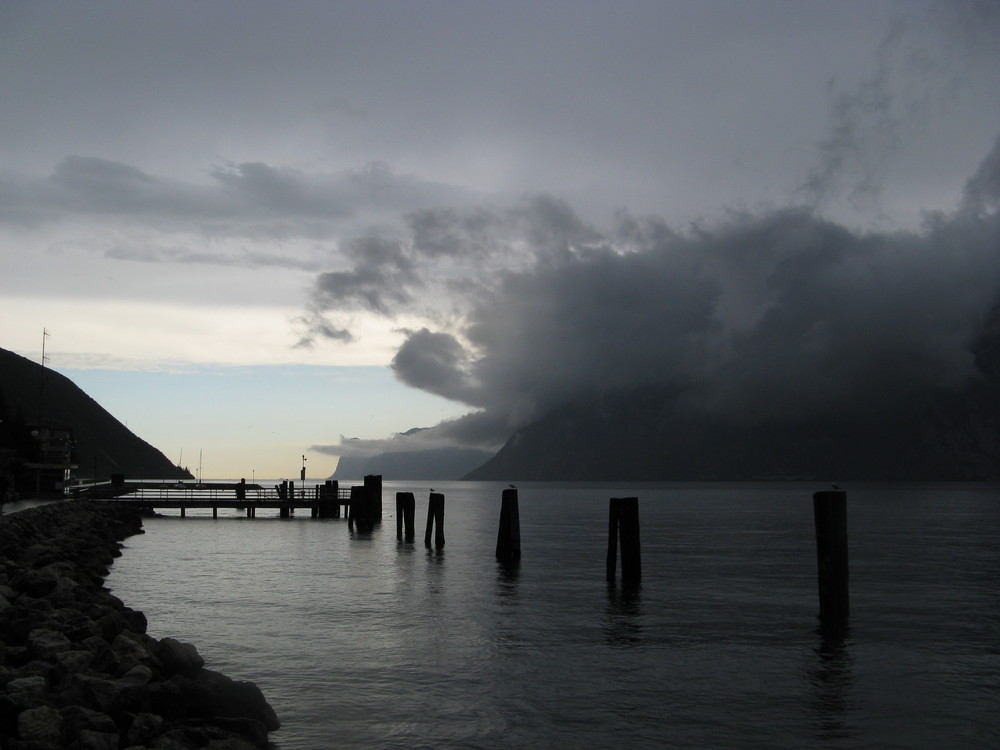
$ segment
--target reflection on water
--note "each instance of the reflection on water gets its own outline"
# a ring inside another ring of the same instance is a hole
[[[511,561],[497,562],[497,569],[498,595],[502,598],[516,594],[516,585],[519,577],[520,569],[520,562],[517,560]]]
[[[823,741],[842,740],[856,734],[851,729],[848,721],[853,683],[853,665],[847,639],[848,629],[846,625],[821,624],[818,630],[819,642],[814,648],[815,660],[808,674],[813,693],[811,702],[815,713],[816,739]]]
[[[211,666],[235,678],[257,681],[284,723],[274,739],[282,749],[462,747],[590,747],[753,748],[997,747],[996,700],[998,598],[995,576],[1000,537],[999,488],[928,491],[881,489],[858,493],[852,508],[852,617],[850,634],[816,630],[815,544],[810,487],[783,485],[621,488],[560,485],[522,489],[521,526],[525,550],[519,566],[496,563],[498,487],[484,483],[455,483],[445,488],[450,503],[448,551],[397,541],[390,522],[370,535],[350,535],[345,519],[283,521],[162,517],[146,521],[147,533],[133,538],[108,580],[116,595],[148,616],[152,635],[192,641]],[[607,497],[642,495],[644,576],[641,587],[606,583]]]
[[[618,585],[610,581],[607,586],[607,602],[604,627],[605,639],[609,645],[617,647],[628,647],[640,645],[643,639],[643,630],[639,620],[642,613],[641,600],[641,584],[637,582]]]

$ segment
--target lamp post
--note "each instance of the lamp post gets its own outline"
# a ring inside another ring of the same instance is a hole
[[[306,476],[306,472],[305,463],[307,459],[303,453],[302,458],[302,465],[300,473],[300,478],[301,488],[303,499],[305,496],[305,488],[304,484]]]

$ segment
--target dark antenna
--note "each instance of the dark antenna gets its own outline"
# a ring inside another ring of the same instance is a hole
[[[42,421],[44,414],[44,393],[46,381],[46,374],[45,370],[48,359],[45,353],[46,344],[46,340],[50,335],[46,328],[43,327],[41,362],[41,367],[39,385],[38,420]]]

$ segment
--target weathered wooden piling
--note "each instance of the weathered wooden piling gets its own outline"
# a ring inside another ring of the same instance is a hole
[[[501,561],[508,562],[519,560],[521,555],[521,546],[519,520],[518,493],[516,489],[503,489],[496,553],[496,558]]]
[[[639,581],[641,577],[641,559],[638,502],[637,496],[628,498],[611,498],[609,508],[609,530],[607,560],[607,580],[612,581],[616,579],[618,551],[620,545],[621,551],[621,576],[623,582],[630,583]]]
[[[425,546],[430,548],[431,544],[432,528],[434,531],[434,548],[441,548],[445,545],[445,541],[443,528],[444,524],[444,496],[442,493],[430,492],[429,499],[427,522],[425,534]]]
[[[369,506],[369,510],[373,523],[381,523],[382,519],[382,475],[366,475],[364,478],[364,487],[366,499]]]
[[[314,509],[314,517],[323,518],[340,518],[340,507],[338,495],[339,489],[339,482],[336,480],[326,480],[325,483],[317,488],[319,495],[317,503]]]
[[[360,533],[370,533],[373,529],[374,522],[370,503],[364,486],[352,486],[349,509],[349,528],[355,529]]]
[[[846,622],[849,612],[849,578],[846,492],[838,490],[814,492],[813,501],[817,550],[820,617],[825,623]]]
[[[413,541],[415,534],[414,526],[415,506],[415,499],[412,492],[396,492],[396,515],[397,539],[400,540],[404,538],[404,532],[406,541]]]

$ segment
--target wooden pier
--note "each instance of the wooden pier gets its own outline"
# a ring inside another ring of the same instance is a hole
[[[341,489],[335,480],[327,480],[324,484],[307,487],[296,487],[294,482],[286,481],[272,487],[245,483],[193,482],[133,481],[129,480],[80,486],[73,489],[73,497],[122,503],[150,512],[167,509],[179,510],[182,518],[188,509],[211,509],[217,518],[219,508],[244,510],[247,518],[255,518],[257,509],[278,509],[280,517],[291,517],[295,510],[308,509],[312,518],[337,518],[348,515],[351,491],[350,487]]]

